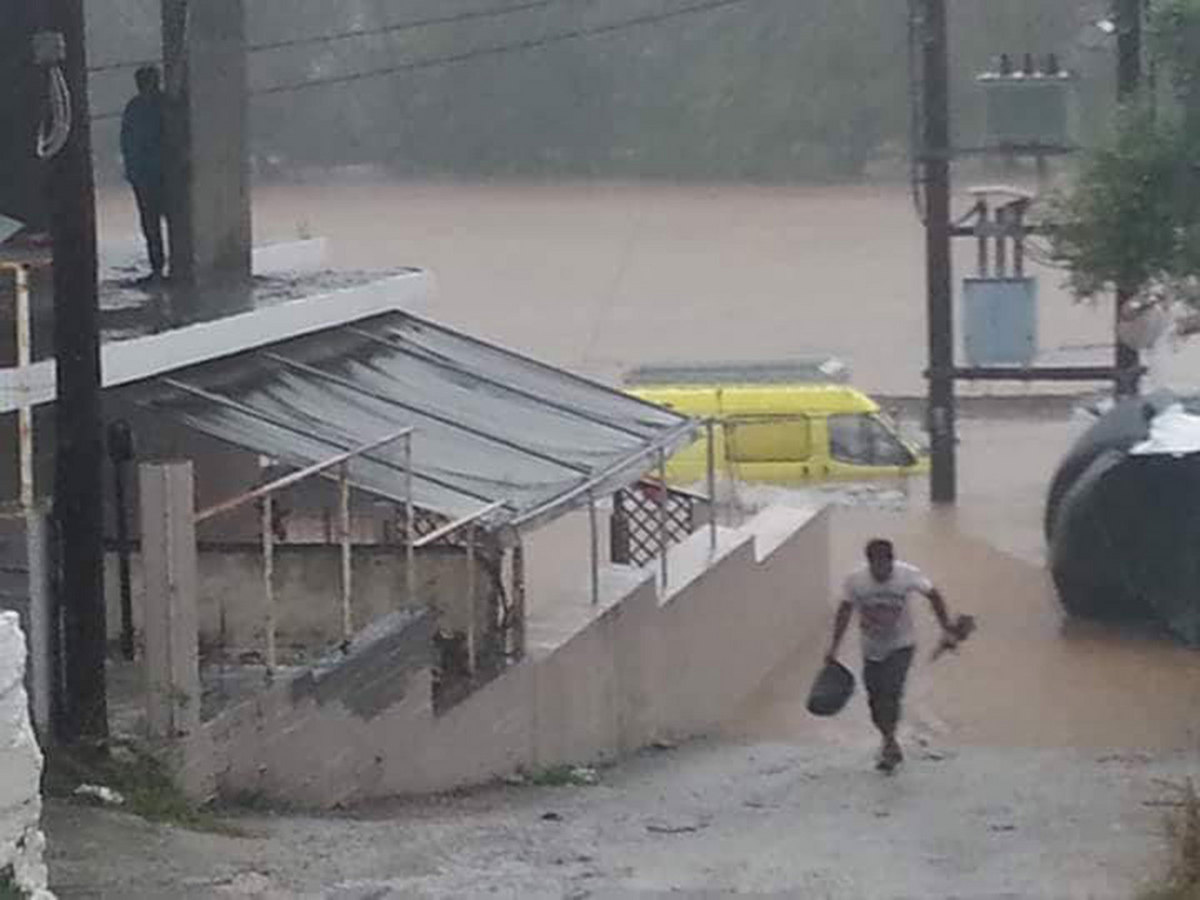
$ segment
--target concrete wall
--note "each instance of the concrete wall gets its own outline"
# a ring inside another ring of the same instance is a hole
[[[251,273],[251,222],[249,184],[247,81],[243,0],[207,0],[203,3],[189,3],[184,0],[162,0],[167,95],[179,100],[170,107],[169,132],[182,171],[174,170],[171,181],[183,185],[171,231],[171,264],[174,272],[202,287],[247,280]],[[175,70],[174,59],[186,59],[186,74]]]
[[[0,612],[0,876],[10,870],[18,887],[39,900],[52,897],[46,890],[47,870],[43,860],[45,841],[40,828],[41,805],[40,783],[43,760],[30,720],[27,696],[24,686],[26,655],[25,639],[16,612]]]
[[[661,596],[652,573],[606,567],[602,604],[590,606],[584,576],[576,603],[530,614],[528,657],[440,716],[432,711],[429,668],[424,662],[429,624],[422,618],[379,625],[374,637],[360,637],[351,656],[335,668],[280,685],[219,716],[182,749],[184,783],[196,792],[253,793],[319,807],[386,796],[430,792],[484,782],[516,771],[611,758],[659,739],[679,739],[708,732],[728,718],[782,660],[807,642],[816,656],[829,623],[828,527],[825,514],[775,508],[762,513],[742,529],[721,531],[718,554],[710,563],[707,534],[696,535],[672,553],[672,588]]]
[[[466,562],[462,551],[447,547],[429,548],[418,553],[418,602],[413,605],[405,595],[405,567],[402,549],[368,546],[355,548],[352,560],[352,615],[356,630],[397,609],[432,606],[440,611],[439,625],[449,630],[465,630]],[[265,616],[261,550],[255,545],[201,545],[198,552],[199,616],[201,645],[215,645],[221,640],[223,618],[225,647],[240,650],[261,649],[264,645]],[[342,638],[340,546],[334,545],[283,545],[276,547],[275,580],[277,607],[277,636],[281,646],[317,647]],[[121,628],[119,570],[115,553],[109,553],[105,563],[109,639],[116,640]],[[144,580],[140,555],[136,552],[130,560],[135,630],[141,634],[145,596]],[[480,614],[487,608],[482,599],[487,580],[479,569]]]

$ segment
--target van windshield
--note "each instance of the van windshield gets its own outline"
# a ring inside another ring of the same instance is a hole
[[[873,414],[855,414],[851,415],[831,415],[828,420],[831,456],[838,462],[864,466],[909,466],[915,462],[912,452],[902,443],[892,430]]]

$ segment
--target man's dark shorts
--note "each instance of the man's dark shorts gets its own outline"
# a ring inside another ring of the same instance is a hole
[[[881,732],[890,734],[894,732],[900,720],[904,692],[915,648],[909,647],[894,651],[882,660],[864,662],[863,679],[868,698],[872,721]]]

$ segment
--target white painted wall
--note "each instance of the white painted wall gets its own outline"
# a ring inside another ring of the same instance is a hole
[[[52,900],[53,896],[47,889],[47,870],[43,859],[45,840],[40,828],[41,805],[40,784],[43,758],[32,727],[24,681],[26,661],[26,644],[17,613],[3,611],[0,615],[0,874],[11,869],[17,885],[36,900]]]
[[[529,613],[527,658],[440,716],[432,709],[429,668],[402,669],[400,649],[369,652],[324,675],[321,689],[304,691],[285,681],[215,718],[182,747],[181,783],[192,793],[258,793],[313,807],[466,787],[519,771],[611,759],[660,739],[681,739],[709,732],[728,719],[783,660],[800,650],[818,664],[829,623],[829,541],[826,515],[772,507],[738,530],[720,529],[717,554],[710,554],[708,533],[699,533],[672,550],[670,589],[659,590],[655,572],[604,567],[600,603],[593,607],[584,584],[573,599]]]

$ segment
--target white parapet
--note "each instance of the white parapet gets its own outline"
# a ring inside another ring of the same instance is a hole
[[[8,877],[16,888],[35,900],[54,900],[47,888],[48,874],[44,859],[45,840],[40,828],[41,808],[40,785],[43,757],[32,726],[24,680],[26,661],[26,646],[18,615],[13,612],[0,612],[0,884]]]

